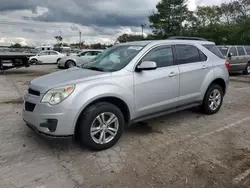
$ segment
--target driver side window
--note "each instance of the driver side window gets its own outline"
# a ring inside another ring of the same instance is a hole
[[[42,52],[38,54],[41,56],[46,55],[47,55],[47,52]]]
[[[232,54],[233,56],[237,56],[237,52],[235,47],[231,47],[229,51],[229,54]]]
[[[174,65],[173,64],[173,57],[172,48],[169,46],[160,46],[162,47],[157,47],[152,50],[147,54],[143,57],[142,62],[145,61],[153,61],[157,64],[157,68],[165,67]]]

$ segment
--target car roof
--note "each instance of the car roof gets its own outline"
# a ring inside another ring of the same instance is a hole
[[[85,49],[81,50],[82,52],[89,51],[103,51],[103,49]]]
[[[217,47],[229,47],[227,48],[232,47],[245,47],[249,45],[217,45]]]
[[[57,52],[58,54],[58,51],[52,50],[42,50],[44,51],[40,51],[40,53],[43,52]]]
[[[120,46],[125,45],[133,45],[144,46],[149,45],[166,44],[170,44],[168,45],[173,44],[215,44],[214,42],[198,40],[171,40],[167,39],[169,40],[153,40],[137,41],[129,42],[117,44],[118,45]]]

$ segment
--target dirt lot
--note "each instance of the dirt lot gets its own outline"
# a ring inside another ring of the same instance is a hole
[[[179,188],[183,187],[194,188],[237,188],[250,188],[250,76],[235,75],[231,76],[231,83],[222,108],[218,114],[211,116],[202,115],[197,109],[193,109],[159,118],[140,124],[135,124],[126,131],[120,142],[110,149],[102,152],[92,152],[74,142],[66,140],[50,140],[41,138],[27,128],[22,120],[22,97],[30,80],[38,76],[57,70],[55,65],[35,66],[26,69],[8,71],[6,75],[0,75],[0,188],[77,188],[98,187],[109,188],[113,187],[122,188],[129,187],[133,188],[138,187],[150,188],[154,187]]]

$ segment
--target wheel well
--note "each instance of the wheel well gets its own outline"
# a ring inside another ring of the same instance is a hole
[[[224,80],[220,78],[219,78],[215,80],[210,84],[212,85],[213,84],[217,84],[221,86],[224,94],[225,94],[226,88],[226,84]]]
[[[116,97],[104,97],[99,99],[98,99],[92,102],[83,109],[77,120],[75,131],[75,135],[77,135],[79,128],[79,120],[81,116],[87,108],[96,103],[103,102],[107,102],[112,104],[119,108],[123,114],[124,118],[126,124],[128,124],[130,120],[130,112],[128,107],[126,103],[122,100]]]
[[[59,58],[58,57],[57,62],[61,60],[61,58]]]

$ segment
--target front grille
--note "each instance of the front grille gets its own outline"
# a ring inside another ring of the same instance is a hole
[[[33,95],[40,96],[40,92],[32,89],[30,88],[29,87],[28,92],[29,94]]]
[[[36,105],[32,103],[28,102],[25,102],[25,110],[30,112],[34,112],[33,111]]]

